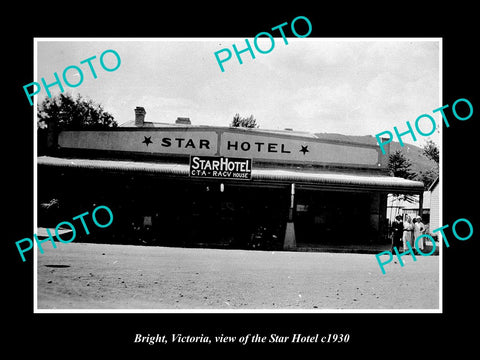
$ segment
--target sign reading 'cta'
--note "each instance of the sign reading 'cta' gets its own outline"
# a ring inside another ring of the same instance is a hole
[[[225,157],[203,156],[190,156],[190,167],[189,172],[191,177],[214,178],[229,178],[243,180],[251,180],[251,174],[252,160],[250,159]]]

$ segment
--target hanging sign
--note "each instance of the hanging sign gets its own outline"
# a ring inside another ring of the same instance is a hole
[[[190,156],[190,167],[189,172],[191,177],[212,178],[227,178],[243,180],[251,180],[252,159],[228,157],[202,156]]]

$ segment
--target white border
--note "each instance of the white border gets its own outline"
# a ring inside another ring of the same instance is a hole
[[[350,314],[363,313],[443,313],[443,239],[439,240],[439,309],[315,309],[236,309],[38,309],[37,294],[38,281],[37,276],[37,260],[38,254],[36,241],[33,241],[33,266],[33,294],[34,313],[128,313],[183,313],[203,314],[208,313],[228,314],[243,313],[268,314],[283,314],[304,313],[313,314],[336,313]],[[52,42],[59,41],[86,41],[95,42],[108,41],[112,42],[121,41],[143,42],[174,41],[234,41],[242,38],[225,38],[217,37],[215,38],[34,38],[34,81],[37,81],[37,46],[38,42],[47,41]],[[439,42],[439,47],[439,106],[443,106],[443,38],[403,38],[399,37],[381,38],[313,38],[301,38],[302,41],[314,40],[331,41],[425,41]],[[34,172],[34,230],[37,229],[37,124],[37,95],[33,99],[34,115],[34,124],[33,128],[34,148],[33,156]],[[440,175],[439,184],[439,216],[440,224],[443,224],[443,124],[440,128],[439,142],[440,154],[439,171]]]

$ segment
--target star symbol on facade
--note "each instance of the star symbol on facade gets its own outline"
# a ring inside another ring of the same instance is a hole
[[[145,143],[148,148],[149,143],[150,144],[154,142],[151,141],[151,136],[149,137],[144,136],[145,140],[144,138],[144,142],[143,140],[142,143]]]
[[[305,155],[308,151],[309,153],[308,146],[308,145],[305,146],[301,145],[301,150],[298,150],[301,152]]]

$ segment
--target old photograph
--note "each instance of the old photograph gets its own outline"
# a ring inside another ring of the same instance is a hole
[[[299,16],[295,27],[262,33],[256,38],[35,38],[35,81],[25,87],[26,106],[33,106],[37,127],[35,131],[35,226],[37,242],[31,251],[28,242],[18,244],[21,257],[33,250],[35,272],[34,295],[35,312],[442,312],[442,239],[437,230],[441,225],[442,153],[442,42],[441,38],[320,38],[308,36],[308,21]],[[468,103],[457,103],[459,117],[468,115]]]

